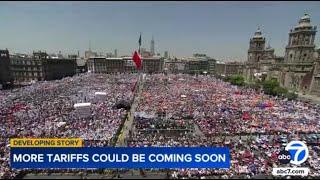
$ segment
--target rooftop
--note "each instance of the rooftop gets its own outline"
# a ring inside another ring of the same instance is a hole
[[[253,37],[254,38],[262,38],[262,33],[259,26]]]
[[[307,14],[304,15],[304,16],[300,18],[299,23],[296,27],[296,28],[307,27],[311,27],[312,26],[311,23],[310,16]]]

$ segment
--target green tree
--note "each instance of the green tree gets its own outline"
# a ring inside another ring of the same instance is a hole
[[[241,86],[243,86],[245,83],[244,77],[240,75],[233,75],[231,76],[230,76],[229,80],[231,84]]]
[[[289,99],[287,100],[294,100],[298,98],[298,94],[297,94],[293,92],[289,92],[285,94],[285,97]]]
[[[288,92],[288,90],[282,87],[278,86],[276,87],[272,90],[272,94],[275,95],[285,96]]]
[[[276,95],[274,89],[279,87],[279,84],[277,80],[275,79],[269,79],[271,80],[266,80],[262,83],[264,92],[267,94],[274,95]]]

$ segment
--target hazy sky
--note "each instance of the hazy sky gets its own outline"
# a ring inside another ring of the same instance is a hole
[[[311,15],[312,25],[320,25],[320,2],[314,2],[0,2],[0,49],[7,48],[12,52],[30,53],[34,50],[45,50],[50,53],[61,51],[65,54],[80,51],[82,56],[89,47],[89,39],[93,50],[99,52],[114,52],[114,49],[118,49],[118,55],[131,55],[134,50],[138,48],[139,32],[142,32],[142,46],[150,50],[150,40],[154,35],[156,52],[163,54],[166,50],[172,55],[179,57],[184,56],[190,56],[194,53],[204,53],[215,58],[225,60],[246,60],[250,36],[251,38],[259,25],[267,39],[271,38],[270,44],[275,49],[276,55],[283,56],[285,47],[287,43],[289,30],[297,24],[300,17],[306,12]],[[320,37],[318,32],[315,42],[318,48]]]

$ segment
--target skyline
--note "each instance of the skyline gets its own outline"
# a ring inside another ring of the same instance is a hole
[[[259,25],[266,40],[275,50],[276,56],[284,56],[285,47],[288,42],[288,32],[297,25],[300,18],[306,13],[310,14],[312,26],[319,26],[320,21],[319,2],[125,2],[121,2],[0,2],[0,18],[2,25],[0,31],[2,35],[0,43],[0,49],[8,48],[11,52],[20,53],[30,53],[34,50],[42,50],[50,53],[77,54],[78,50],[83,57],[85,51],[89,49],[89,41],[91,41],[91,50],[100,53],[114,52],[116,48],[119,55],[131,55],[138,47],[139,32],[142,32],[142,47],[150,51],[150,41],[154,36],[156,53],[163,55],[166,50],[172,56],[183,57],[198,53],[204,53],[219,60],[238,61],[247,61],[247,51],[249,47],[249,41]],[[317,33],[315,41],[316,47],[319,48],[319,34]]]

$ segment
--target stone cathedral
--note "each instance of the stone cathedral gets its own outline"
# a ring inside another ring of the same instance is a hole
[[[299,21],[297,26],[290,30],[288,42],[285,48],[285,56],[275,56],[273,47],[271,48],[270,44],[266,45],[266,40],[259,27],[250,40],[248,54],[248,58],[245,64],[244,75],[247,81],[252,81],[258,78],[264,78],[268,79],[275,78],[280,82],[280,85],[293,91],[309,94],[312,94],[320,96],[320,49],[315,50],[315,39],[317,30],[317,26],[312,26],[309,14],[305,14]]]

